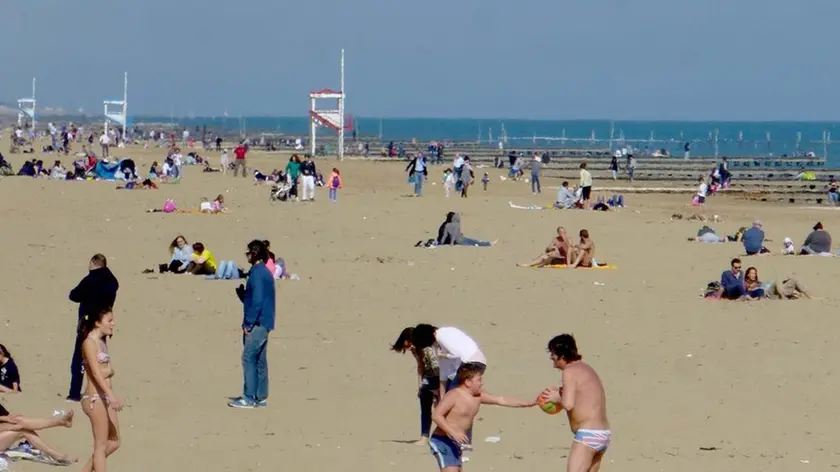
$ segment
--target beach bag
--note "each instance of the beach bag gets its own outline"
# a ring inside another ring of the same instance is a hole
[[[174,201],[175,200],[169,199],[165,201],[165,202],[162,209],[164,213],[173,213],[176,209],[176,205]]]
[[[338,176],[334,176],[332,180],[331,186],[336,189],[339,188],[340,184],[340,180]]]

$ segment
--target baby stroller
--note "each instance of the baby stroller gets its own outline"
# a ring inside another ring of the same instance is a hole
[[[286,181],[281,181],[272,186],[270,193],[270,201],[279,201],[284,202],[289,200],[291,191],[292,189],[292,185],[285,182]]]

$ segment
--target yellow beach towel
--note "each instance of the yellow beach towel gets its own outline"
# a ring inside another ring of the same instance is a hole
[[[596,266],[590,267],[578,267],[581,269],[617,269],[617,266],[609,264],[601,264]],[[559,269],[565,269],[570,267],[566,264],[554,264],[552,265],[543,266],[542,268]]]

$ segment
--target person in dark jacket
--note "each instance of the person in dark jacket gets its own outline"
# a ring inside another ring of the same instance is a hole
[[[69,294],[69,300],[79,304],[76,340],[71,365],[71,382],[67,400],[72,401],[80,401],[84,374],[82,363],[81,345],[83,341],[78,327],[86,314],[98,313],[107,308],[113,308],[115,302],[119,284],[116,278],[107,266],[107,258],[101,254],[95,254],[89,262],[89,272]]]
[[[493,242],[481,241],[466,237],[462,234],[460,226],[460,215],[456,213],[451,212],[447,214],[447,221],[444,223],[439,232],[438,245],[462,245],[469,246],[488,247],[494,245],[495,241]]]

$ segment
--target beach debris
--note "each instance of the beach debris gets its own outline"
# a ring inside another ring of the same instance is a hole
[[[699,447],[699,450],[702,451],[717,451],[718,449],[718,448],[713,446],[711,447]]]
[[[501,441],[501,438],[498,436],[488,436],[485,440],[485,442],[490,443],[497,443]]]
[[[594,281],[596,282],[593,282],[594,285],[599,286],[605,286],[606,284],[602,282]]]
[[[800,460],[800,463],[807,464],[811,463],[810,462],[809,460]]]

